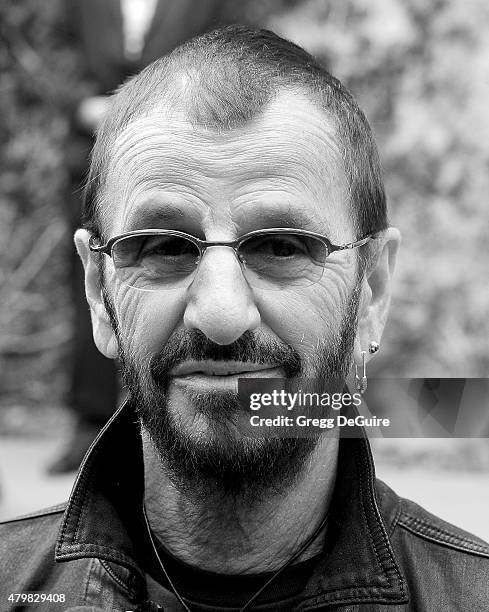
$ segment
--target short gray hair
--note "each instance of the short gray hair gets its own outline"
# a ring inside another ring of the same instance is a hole
[[[84,193],[83,213],[84,227],[97,236],[103,237],[102,216],[100,212],[101,197],[110,156],[115,140],[130,122],[162,105],[183,110],[190,123],[216,129],[227,130],[246,124],[260,113],[282,89],[292,88],[306,93],[333,121],[349,186],[353,216],[359,237],[385,229],[387,225],[386,200],[377,148],[367,119],[348,90],[308,53],[300,47],[270,31],[239,26],[226,26],[199,36],[183,44],[168,55],[157,60],[124,84],[113,97],[109,113],[99,129],[92,153],[90,169]],[[184,92],[175,85],[182,75],[186,76],[187,85]]]

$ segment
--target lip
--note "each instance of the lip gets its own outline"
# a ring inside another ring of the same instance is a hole
[[[238,391],[238,382],[240,378],[283,378],[284,372],[283,367],[268,367],[258,364],[247,364],[247,366],[260,366],[260,369],[251,369],[237,371],[230,374],[212,374],[194,370],[183,373],[187,370],[182,367],[182,374],[172,372],[172,380],[177,386],[186,388],[195,392],[216,391]]]
[[[225,361],[193,361],[187,361],[177,366],[170,371],[170,376],[174,377],[195,376],[221,377],[234,376],[252,376],[254,375],[261,376],[264,371],[282,369],[275,364],[263,364],[247,362]]]

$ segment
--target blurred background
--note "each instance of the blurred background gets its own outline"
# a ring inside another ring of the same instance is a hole
[[[308,49],[351,89],[365,111],[376,134],[383,163],[392,224],[402,229],[403,243],[397,271],[390,319],[370,375],[394,377],[487,378],[489,373],[489,112],[489,6],[485,0],[288,0],[200,0],[198,4],[181,0],[49,0],[19,0],[0,4],[0,402],[0,519],[63,500],[70,490],[79,456],[117,404],[117,380],[111,363],[95,354],[91,341],[78,264],[73,254],[72,233],[78,223],[79,187],[85,173],[92,132],[104,107],[104,97],[124,79],[189,36],[221,23],[241,22],[270,28]],[[489,529],[485,523],[489,501],[489,440],[375,440],[379,474],[400,492],[454,522],[489,539]],[[98,406],[94,404],[93,386],[97,387]]]

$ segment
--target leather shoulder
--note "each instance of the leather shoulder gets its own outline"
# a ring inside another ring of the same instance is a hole
[[[389,534],[394,553],[406,581],[410,597],[410,610],[489,610],[489,545],[478,537],[434,515],[416,503],[400,497],[385,484],[377,481],[377,498],[380,511]]]
[[[429,512],[417,503],[399,496],[383,482],[377,479],[376,484],[376,492],[380,510],[388,532],[392,536],[395,531],[400,529],[414,536],[436,544],[483,557],[489,558],[489,544],[480,538],[448,522]]]
[[[34,519],[46,517],[54,515],[62,515],[66,508],[68,502],[64,502],[59,504],[42,509],[29,513],[8,519],[0,520],[0,526],[25,521],[29,519]]]
[[[54,560],[54,548],[63,512],[62,506],[57,506],[34,513],[0,522],[0,563],[9,557],[14,564],[24,555],[35,557],[49,550],[53,551],[52,556]]]
[[[480,538],[432,514],[417,504],[409,500],[404,499],[400,499],[400,506],[397,518],[397,527],[408,532],[417,537],[441,546],[447,547],[462,552],[479,556],[484,558],[489,559],[489,544]]]

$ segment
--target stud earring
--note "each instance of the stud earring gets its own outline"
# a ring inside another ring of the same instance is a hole
[[[376,353],[379,350],[380,346],[376,341],[371,341],[369,345],[369,353],[372,354]]]

